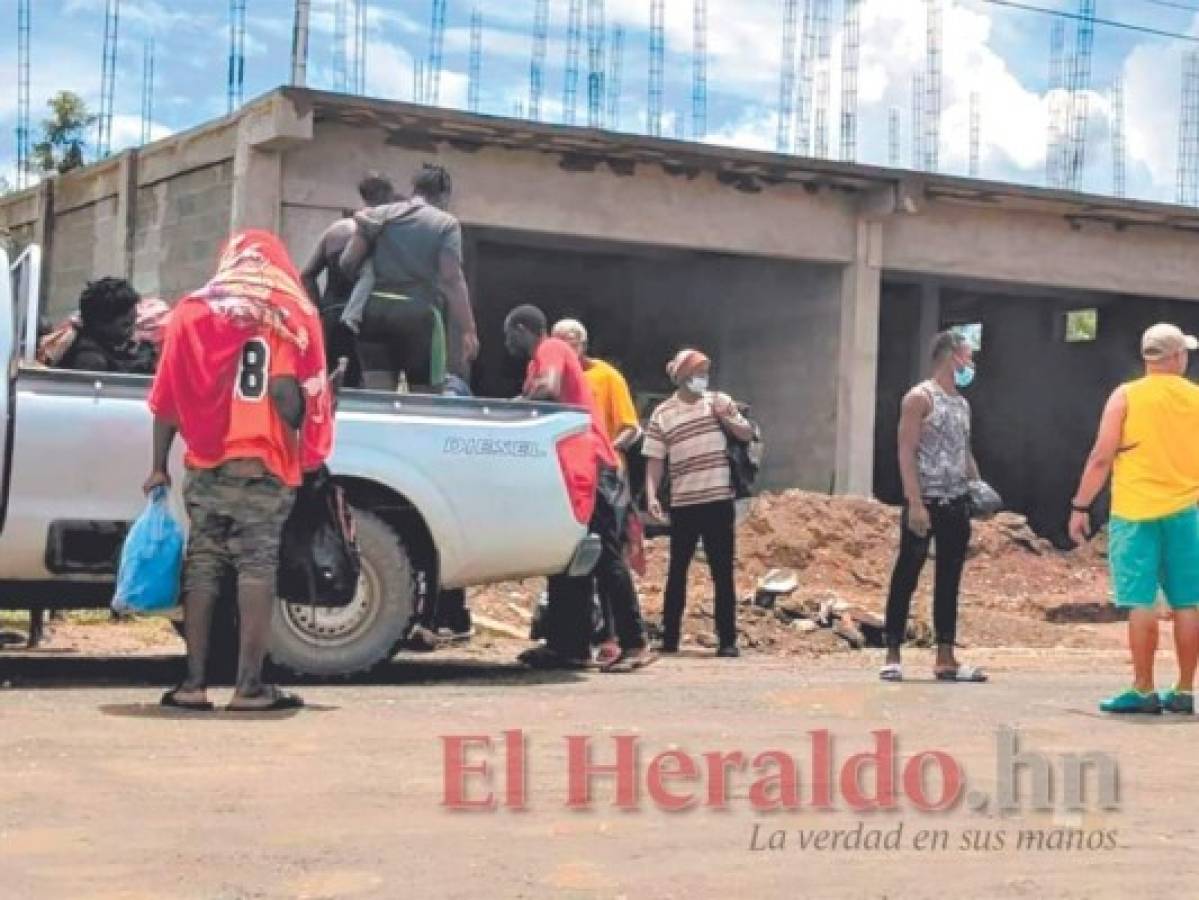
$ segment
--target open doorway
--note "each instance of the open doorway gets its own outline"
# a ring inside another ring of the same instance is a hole
[[[713,386],[751,404],[766,433],[767,456],[762,479],[767,486],[830,490],[834,463],[840,268],[775,259],[472,228],[468,233],[468,266],[483,347],[473,380],[480,395],[512,396],[519,391],[523,369],[503,348],[502,325],[507,312],[523,302],[543,308],[552,323],[565,316],[579,319],[590,329],[592,354],[613,362],[623,371],[644,414],[672,390],[664,368],[677,349],[692,346],[706,351],[714,359]]]

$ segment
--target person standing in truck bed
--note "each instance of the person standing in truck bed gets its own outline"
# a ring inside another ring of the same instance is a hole
[[[355,232],[354,212],[347,210],[342,218],[331,224],[322,235],[301,275],[305,290],[321,312],[326,344],[327,368],[331,371],[337,367],[339,359],[346,358],[349,362],[345,378],[346,386],[361,387],[361,368],[353,333],[341,327],[341,318],[350,299],[355,280],[343,273],[340,264],[342,254]],[[379,173],[371,172],[358,185],[359,194],[367,208],[389,204],[397,199],[392,181]],[[325,273],[325,285],[322,292],[319,279]]]
[[[356,229],[341,258],[342,271],[358,279],[341,321],[364,342],[379,341],[388,347],[388,374],[402,375],[415,391],[440,393],[448,372],[469,380],[469,369],[478,354],[479,342],[463,268],[461,227],[457,219],[446,211],[453,189],[449,173],[441,166],[425,164],[413,179],[413,198],[359,212],[355,217]],[[452,346],[447,343],[447,323],[456,337]]]

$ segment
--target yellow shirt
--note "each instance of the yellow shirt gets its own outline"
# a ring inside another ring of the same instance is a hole
[[[1199,502],[1199,387],[1181,376],[1151,374],[1126,385],[1127,409],[1121,440],[1121,448],[1114,463],[1112,493],[1112,514],[1126,520],[1145,521],[1167,517]]]
[[[585,378],[591,390],[602,421],[609,438],[614,441],[625,428],[639,426],[639,421],[627,382],[623,376],[611,365],[601,360],[590,360],[590,365],[584,372]]]

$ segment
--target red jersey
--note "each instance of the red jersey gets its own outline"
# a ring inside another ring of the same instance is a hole
[[[540,377],[549,372],[557,371],[561,373],[558,403],[585,408],[590,414],[592,425],[591,429],[597,457],[603,463],[613,468],[619,468],[618,456],[612,443],[576,353],[567,343],[557,338],[550,337],[541,341],[528,367],[524,391],[527,395]]]
[[[203,303],[181,303],[168,323],[163,353],[149,401],[154,414],[176,423],[187,447],[186,466],[209,470],[233,459],[257,459],[286,485],[299,486],[302,478],[297,434],[281,418],[269,393],[273,378],[297,376],[297,350],[294,344],[270,327],[238,328],[238,335],[228,335],[230,323]],[[197,366],[201,360],[212,361],[213,355],[188,352],[191,348],[225,346],[231,352],[228,366]],[[180,391],[179,384],[186,384],[188,389]]]
[[[289,485],[300,485],[302,470],[316,470],[330,454],[333,438],[332,404],[325,371],[325,357],[319,315],[302,288],[285,246],[276,235],[254,230],[235,233],[223,247],[214,277],[206,285],[181,300],[172,313],[164,335],[161,360],[148,402],[155,417],[175,424],[187,445],[187,465],[209,469],[235,458],[259,458],[273,474]],[[271,379],[295,376],[304,396],[304,418],[298,435],[284,424],[270,396]]]

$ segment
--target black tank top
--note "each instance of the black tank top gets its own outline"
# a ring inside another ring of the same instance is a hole
[[[336,254],[326,258],[326,287],[322,296],[320,306],[322,311],[347,304],[350,298],[355,282],[344,275],[340,267],[340,251]]]

